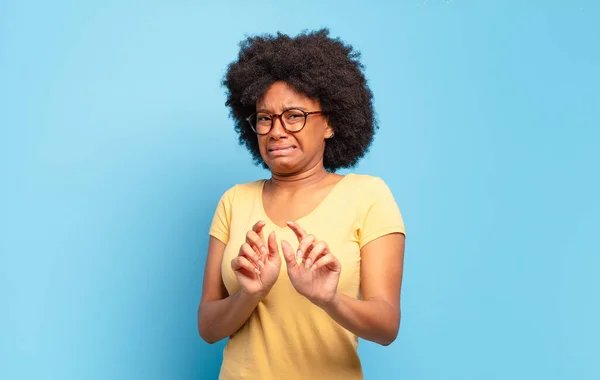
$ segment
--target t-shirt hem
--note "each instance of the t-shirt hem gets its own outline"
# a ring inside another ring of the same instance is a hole
[[[224,234],[217,231],[211,230],[209,231],[209,235],[214,237],[225,244],[227,244],[228,240],[228,236]]]
[[[400,233],[406,236],[405,230],[403,226],[397,225],[385,227],[372,232],[361,239],[360,246],[361,250],[366,244],[380,237],[393,233]]]

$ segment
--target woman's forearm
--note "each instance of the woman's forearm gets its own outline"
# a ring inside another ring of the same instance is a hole
[[[198,327],[200,335],[205,341],[212,344],[234,334],[248,319],[260,301],[260,298],[249,295],[241,291],[239,291],[226,298],[212,301],[208,301],[200,305],[198,312]]]
[[[400,310],[382,299],[359,300],[338,292],[331,303],[321,306],[337,323],[351,332],[364,339],[378,343],[386,346],[392,343],[397,336],[399,328],[400,318]]]

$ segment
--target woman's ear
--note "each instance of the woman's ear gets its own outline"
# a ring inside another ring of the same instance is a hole
[[[328,124],[325,131],[325,139],[329,139],[333,137],[334,135],[334,131],[332,127]]]

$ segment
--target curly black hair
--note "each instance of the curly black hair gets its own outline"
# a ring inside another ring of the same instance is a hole
[[[324,156],[324,167],[331,172],[341,168],[351,168],[366,154],[373,140],[375,132],[378,127],[373,108],[373,95],[364,76],[364,65],[359,61],[360,53],[351,46],[336,38],[329,37],[329,30],[325,28],[313,32],[304,31],[293,38],[279,32],[275,35],[266,34],[247,38],[239,43],[240,51],[237,60],[229,64],[222,83],[226,90],[227,97],[225,105],[230,108],[230,115],[235,123],[235,129],[239,136],[239,143],[249,149],[255,163],[267,168],[260,154],[256,135],[245,119],[255,111],[255,105],[258,100],[275,81],[283,81],[297,90],[320,102],[323,111],[335,133],[335,137],[326,141]]]

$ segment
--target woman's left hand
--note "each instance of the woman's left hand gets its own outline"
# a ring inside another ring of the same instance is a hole
[[[342,269],[339,260],[331,253],[327,244],[322,241],[317,241],[314,235],[308,234],[297,224],[293,222],[288,222],[288,225],[297,236],[299,243],[298,251],[295,253],[289,242],[281,241],[282,249],[287,265],[287,271],[290,279],[296,291],[318,306],[325,306],[335,301],[340,274]]]

